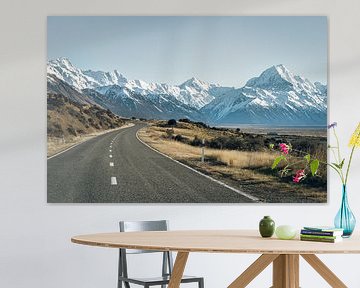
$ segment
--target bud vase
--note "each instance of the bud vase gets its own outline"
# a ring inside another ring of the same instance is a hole
[[[271,218],[270,216],[264,216],[264,217],[259,223],[259,231],[262,237],[272,237],[274,233],[275,229],[275,223]]]
[[[348,201],[347,193],[347,189],[346,185],[343,185],[342,190],[342,199],[341,206],[335,218],[334,223],[335,227],[338,228],[342,228],[343,230],[343,238],[347,238],[351,236],[354,230],[356,222],[355,216],[353,214],[349,206]]]

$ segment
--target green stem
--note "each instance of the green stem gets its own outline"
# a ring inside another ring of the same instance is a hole
[[[339,171],[339,169],[331,164],[327,163],[322,163],[329,166],[335,170],[338,174],[339,175],[343,185],[345,185],[345,180],[344,182],[343,176]],[[318,161],[321,163],[323,162]]]
[[[342,160],[340,149],[339,139],[337,135],[335,127],[333,127],[333,131],[336,139],[337,144],[338,158],[337,164],[340,165]],[[344,180],[344,176],[342,166],[341,169],[339,169],[341,180],[343,184],[347,184],[346,183]]]
[[[356,146],[354,145],[351,152],[347,168],[345,180],[344,185],[346,185],[347,184],[349,172],[353,156],[355,149]]]
[[[291,167],[297,164],[305,162],[303,161],[305,160],[300,160],[302,161],[299,161],[286,165],[286,167]]]
[[[332,168],[337,172],[340,177],[341,180],[344,185],[345,183],[344,177],[342,172],[343,171],[339,169],[332,164],[319,160],[319,164],[320,163],[324,165],[330,166]],[[293,149],[293,151],[298,152],[302,154],[310,155],[309,153],[305,153],[305,152],[299,150]]]
[[[337,135],[335,127],[333,127],[333,131],[336,139],[337,144],[338,158],[339,162],[338,160],[339,164],[338,162],[339,165],[341,160],[342,162],[341,158],[342,159],[340,151],[339,139]]]
[[[337,163],[338,165],[340,163],[340,159],[337,159],[336,154],[334,150],[334,148],[330,148],[331,151],[333,155],[335,160]]]

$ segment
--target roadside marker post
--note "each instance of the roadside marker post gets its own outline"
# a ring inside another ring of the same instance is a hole
[[[205,139],[202,139],[202,143],[201,156],[201,162],[204,163],[204,158],[205,150],[204,152],[205,146]]]

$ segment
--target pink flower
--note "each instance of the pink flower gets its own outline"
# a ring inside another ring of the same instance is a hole
[[[279,146],[282,153],[287,155],[289,152],[289,147],[288,145],[284,143],[280,143]]]
[[[297,174],[293,177],[293,182],[298,183],[306,177],[305,171],[302,169],[303,170],[299,170],[295,173]]]

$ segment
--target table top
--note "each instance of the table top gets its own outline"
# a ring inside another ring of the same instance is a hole
[[[148,250],[169,251],[196,252],[231,253],[266,254],[323,254],[360,253],[360,235],[356,235],[337,243],[328,243],[300,241],[298,237],[292,240],[282,240],[275,238],[262,238],[257,230],[189,230],[191,231],[135,232],[99,233],[95,234],[75,236],[70,240],[74,243],[93,246],[119,248]]]

